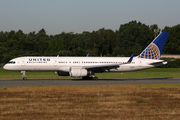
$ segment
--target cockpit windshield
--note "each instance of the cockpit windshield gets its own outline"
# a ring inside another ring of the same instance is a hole
[[[15,64],[17,62],[13,61],[9,61],[8,64]]]

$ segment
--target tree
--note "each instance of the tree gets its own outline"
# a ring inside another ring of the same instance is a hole
[[[36,44],[35,48],[40,55],[43,55],[46,49],[48,44],[49,36],[47,35],[45,30],[44,29],[44,28],[40,30],[36,35],[36,40],[37,44]]]
[[[59,37],[57,37],[55,38],[50,41],[49,40],[48,46],[46,50],[46,54],[55,55],[57,55],[62,49],[63,51],[63,43],[61,38]]]
[[[180,52],[180,35],[179,37],[180,31],[180,25],[175,25],[177,26],[170,27],[166,27],[162,30],[165,32],[170,32],[170,33],[166,42],[166,44],[163,51],[164,54],[179,54]]]
[[[118,49],[119,51],[119,55],[128,56],[129,56],[133,53],[135,53],[135,55],[139,55],[146,46],[152,41],[153,37],[153,32],[148,28],[150,27],[146,25],[139,22],[137,23],[136,21],[132,21],[128,23],[120,26],[119,31],[117,33],[117,45],[119,45],[115,47],[117,52]]]
[[[115,33],[111,30],[106,30],[103,28],[95,32],[93,31],[92,33],[91,40],[94,44],[94,46],[98,51],[98,55],[102,56],[111,54],[112,52],[112,43],[116,41],[114,41],[115,39]]]

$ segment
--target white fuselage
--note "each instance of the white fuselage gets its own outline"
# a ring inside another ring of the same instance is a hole
[[[18,71],[58,71],[69,72],[70,68],[75,67],[81,68],[85,66],[96,66],[103,65],[120,64],[124,63],[128,61],[129,57],[46,57],[38,57],[34,56],[32,57],[20,57],[12,59],[10,62],[5,65],[4,66],[3,68],[7,70]],[[130,64],[126,64],[120,65],[120,67],[115,69],[111,69],[105,72],[124,72],[133,71],[151,68],[154,67],[159,66],[161,65],[150,65],[151,63],[155,63],[160,62],[163,60],[146,59],[134,57],[131,63]]]

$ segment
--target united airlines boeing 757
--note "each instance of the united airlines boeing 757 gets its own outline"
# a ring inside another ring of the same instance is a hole
[[[2,67],[6,70],[17,71],[21,71],[22,74],[23,72],[23,79],[26,80],[25,72],[28,71],[57,71],[57,75],[61,76],[82,77],[82,79],[97,79],[99,78],[95,77],[95,73],[110,72],[124,72],[141,70],[151,68],[162,65],[167,64],[167,61],[161,60],[160,59],[163,49],[169,34],[169,32],[162,32],[143,50],[141,54],[135,57],[131,56],[130,58],[126,57],[58,57],[60,56],[54,57],[39,57],[35,56],[25,57],[21,57],[15,58],[11,60],[6,64]]]

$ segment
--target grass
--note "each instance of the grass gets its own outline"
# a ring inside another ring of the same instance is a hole
[[[180,69],[176,68],[151,68],[153,69],[149,69],[140,71],[129,72],[121,73],[96,73],[96,76],[101,79],[103,78],[107,79],[105,78],[180,78]],[[27,78],[32,79],[67,79],[72,77],[63,76],[59,76],[54,72],[26,72],[26,74]],[[7,71],[2,68],[0,68],[0,79],[22,79],[22,73],[21,73],[18,71]]]
[[[49,86],[27,87],[0,87],[0,119],[13,119],[17,120],[22,119],[81,119],[93,120],[106,119],[114,120],[119,119],[137,120],[156,119],[161,120],[180,119],[180,84],[167,84],[155,85],[148,84],[144,85],[114,85],[92,86]],[[180,78],[180,69],[163,69],[155,68],[141,71],[129,72],[121,74],[122,73],[109,73],[95,74],[100,78]],[[27,72],[27,77],[33,79],[33,78],[48,79],[58,79],[71,78],[69,77],[62,77],[58,76],[53,72]],[[0,79],[21,79],[21,73],[19,72],[6,71],[1,68],[0,71]]]
[[[166,120],[175,119],[180,119],[180,84],[169,85],[156,85],[155,87],[147,85],[114,85],[92,86],[51,86],[41,87],[43,86],[35,87],[6,87],[0,88],[0,119],[64,119],[84,119],[91,120],[108,119],[112,120],[121,119],[136,120],[143,119],[141,120],[152,119],[156,119],[161,120],[168,119]]]

